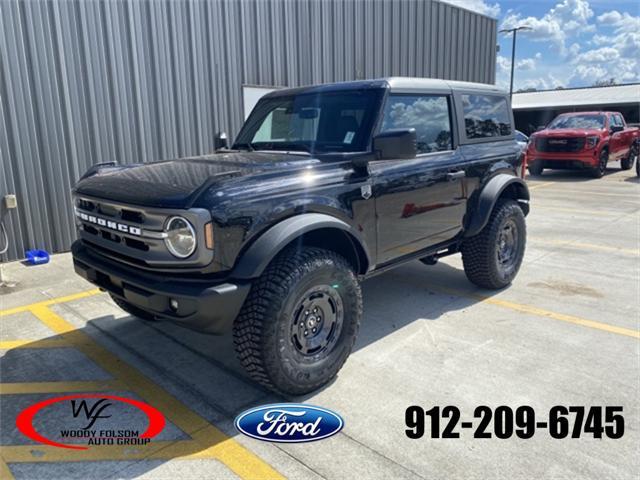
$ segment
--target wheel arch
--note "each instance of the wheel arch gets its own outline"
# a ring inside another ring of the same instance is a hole
[[[284,220],[269,228],[242,253],[240,259],[234,268],[231,277],[239,279],[249,279],[259,277],[272,260],[282,251],[291,245],[312,246],[334,251],[342,256],[352,264],[357,274],[365,274],[371,265],[371,259],[366,247],[356,232],[346,222],[326,214],[318,213],[304,213]]]
[[[514,199],[518,203],[526,216],[529,212],[529,205],[530,195],[529,190],[524,180],[513,175],[501,173],[491,178],[479,193],[477,202],[474,210],[465,230],[464,236],[467,237],[473,236],[479,233],[487,223],[497,201],[502,198]]]

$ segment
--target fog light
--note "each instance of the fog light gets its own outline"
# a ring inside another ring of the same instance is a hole
[[[170,302],[170,307],[172,311],[177,312],[179,307],[179,304],[177,300],[175,299],[171,299]]]

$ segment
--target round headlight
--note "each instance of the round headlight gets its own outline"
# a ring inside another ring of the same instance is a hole
[[[195,251],[197,242],[195,231],[191,224],[185,219],[181,217],[171,217],[167,222],[165,229],[166,234],[165,243],[170,252],[175,256],[179,258],[185,258],[189,256]]]

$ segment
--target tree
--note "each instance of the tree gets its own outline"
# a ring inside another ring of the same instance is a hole
[[[616,79],[612,77],[612,78],[609,79],[599,80],[593,83],[594,88],[595,87],[604,87],[617,85]]]

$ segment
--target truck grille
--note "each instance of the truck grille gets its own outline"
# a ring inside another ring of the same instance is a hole
[[[576,152],[582,150],[585,144],[585,138],[573,137],[559,138],[551,137],[536,138],[536,149],[541,152]]]
[[[208,211],[200,209],[180,210],[158,209],[124,205],[113,202],[90,198],[76,197],[74,205],[77,228],[81,240],[95,251],[124,263],[156,269],[164,267],[171,268],[187,268],[208,264],[212,259],[212,252],[200,247],[189,259],[178,259],[171,254],[164,243],[164,224],[169,217],[177,215],[184,217],[195,227],[196,231],[203,235],[204,225],[210,219]],[[205,240],[198,238],[198,245],[203,246]]]

